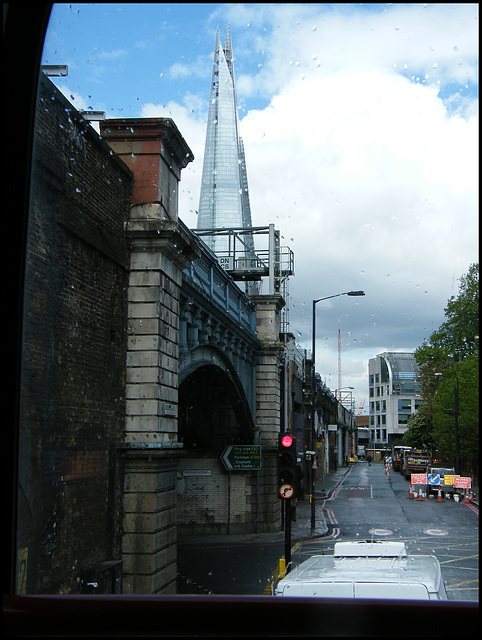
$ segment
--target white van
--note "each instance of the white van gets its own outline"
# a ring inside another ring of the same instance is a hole
[[[404,542],[380,541],[335,542],[333,556],[321,555],[312,556],[279,580],[274,589],[274,596],[318,597],[327,598],[356,598],[414,600],[447,600],[447,597],[439,563],[436,557],[425,555],[408,555]]]

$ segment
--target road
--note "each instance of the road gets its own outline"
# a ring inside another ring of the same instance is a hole
[[[302,542],[297,545],[292,554],[293,561],[297,563],[317,553],[331,554],[336,540],[375,539],[405,540],[408,551],[412,553],[435,555],[440,561],[449,600],[478,601],[478,570],[479,554],[478,507],[462,502],[456,503],[452,500],[437,501],[436,497],[423,500],[409,499],[409,482],[398,472],[390,471],[388,478],[381,464],[358,463],[347,475],[342,483],[325,503],[325,514],[332,527],[331,535],[323,539]]]
[[[314,554],[331,554],[336,540],[377,539],[404,540],[410,553],[434,554],[440,561],[449,600],[478,601],[478,562],[479,556],[478,507],[463,502],[455,503],[449,499],[441,503],[435,498],[421,500],[409,498],[409,483],[401,474],[392,470],[387,477],[383,465],[362,463],[355,465],[324,503],[324,511],[329,530],[325,536],[294,543],[292,550],[292,561],[297,564]],[[215,542],[200,539],[197,543],[180,544],[178,548],[178,593],[253,595],[263,594],[279,558],[284,555],[284,543],[261,536],[259,541]]]

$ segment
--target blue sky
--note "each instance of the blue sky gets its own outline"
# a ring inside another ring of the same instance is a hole
[[[238,99],[241,114],[247,110],[267,107],[272,96],[272,88],[255,79],[263,77],[263,67],[278,63],[269,45],[276,40],[275,32],[283,28],[281,20],[292,16],[293,31],[311,18],[313,35],[330,19],[346,20],[349,26],[364,21],[365,37],[387,36],[387,21],[394,41],[386,55],[394,70],[415,82],[423,84],[438,83],[442,95],[451,109],[461,106],[464,100],[476,96],[478,89],[478,70],[476,56],[476,5],[414,5],[375,3],[349,4],[250,4],[246,5],[162,3],[114,4],[54,4],[43,62],[69,64],[69,78],[63,82],[92,103],[93,108],[105,108],[112,117],[139,115],[140,107],[143,103],[175,100],[182,104],[188,95],[198,96],[206,104],[206,79],[210,79],[215,30],[219,26],[223,38],[229,22],[235,46],[235,67],[238,80]],[[415,12],[426,14],[415,29],[406,26],[413,13],[403,10],[412,7]],[[323,50],[321,32],[317,48],[319,56],[308,61],[311,67],[331,55]],[[447,20],[438,34],[430,15],[442,15]],[[302,69],[307,60],[291,59],[288,45],[286,55],[287,64]],[[453,39],[444,31],[455,18]],[[467,29],[466,43],[460,42],[460,32]],[[418,45],[414,47],[413,30],[418,40]],[[278,20],[273,6],[281,12]],[[382,20],[391,15],[393,20]],[[372,26],[366,26],[372,17]]]
[[[365,289],[366,298],[343,297],[318,304],[317,369],[332,390],[337,386],[337,330],[342,336],[342,385],[354,386],[359,400],[367,395],[367,359],[383,351],[414,351],[443,321],[446,301],[458,292],[458,280],[478,258],[478,5],[473,3],[259,4],[119,4],[54,4],[43,55],[45,64],[68,64],[69,76],[53,80],[78,109],[105,110],[107,117],[172,117],[196,157],[183,172],[180,191],[180,215],[187,225],[195,229],[216,27],[224,40],[228,23],[231,27],[241,134],[244,139],[253,223],[262,226],[273,221],[295,254],[295,275],[290,282],[290,328],[303,348],[311,348],[311,300],[353,289]]]

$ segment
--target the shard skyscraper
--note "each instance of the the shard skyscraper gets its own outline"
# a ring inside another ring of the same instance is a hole
[[[198,217],[198,229],[247,228],[252,227],[245,158],[243,143],[239,135],[234,71],[230,28],[228,27],[225,43],[221,47],[218,30],[216,37],[210,99]],[[217,254],[227,254],[229,239],[227,235],[214,235],[204,237],[206,244]],[[251,255],[254,248],[253,235],[243,235],[243,241],[246,246],[246,256]]]

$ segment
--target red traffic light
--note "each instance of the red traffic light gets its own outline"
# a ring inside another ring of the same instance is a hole
[[[291,435],[287,434],[281,438],[281,445],[284,447],[288,448],[292,446],[293,442],[293,438]]]

